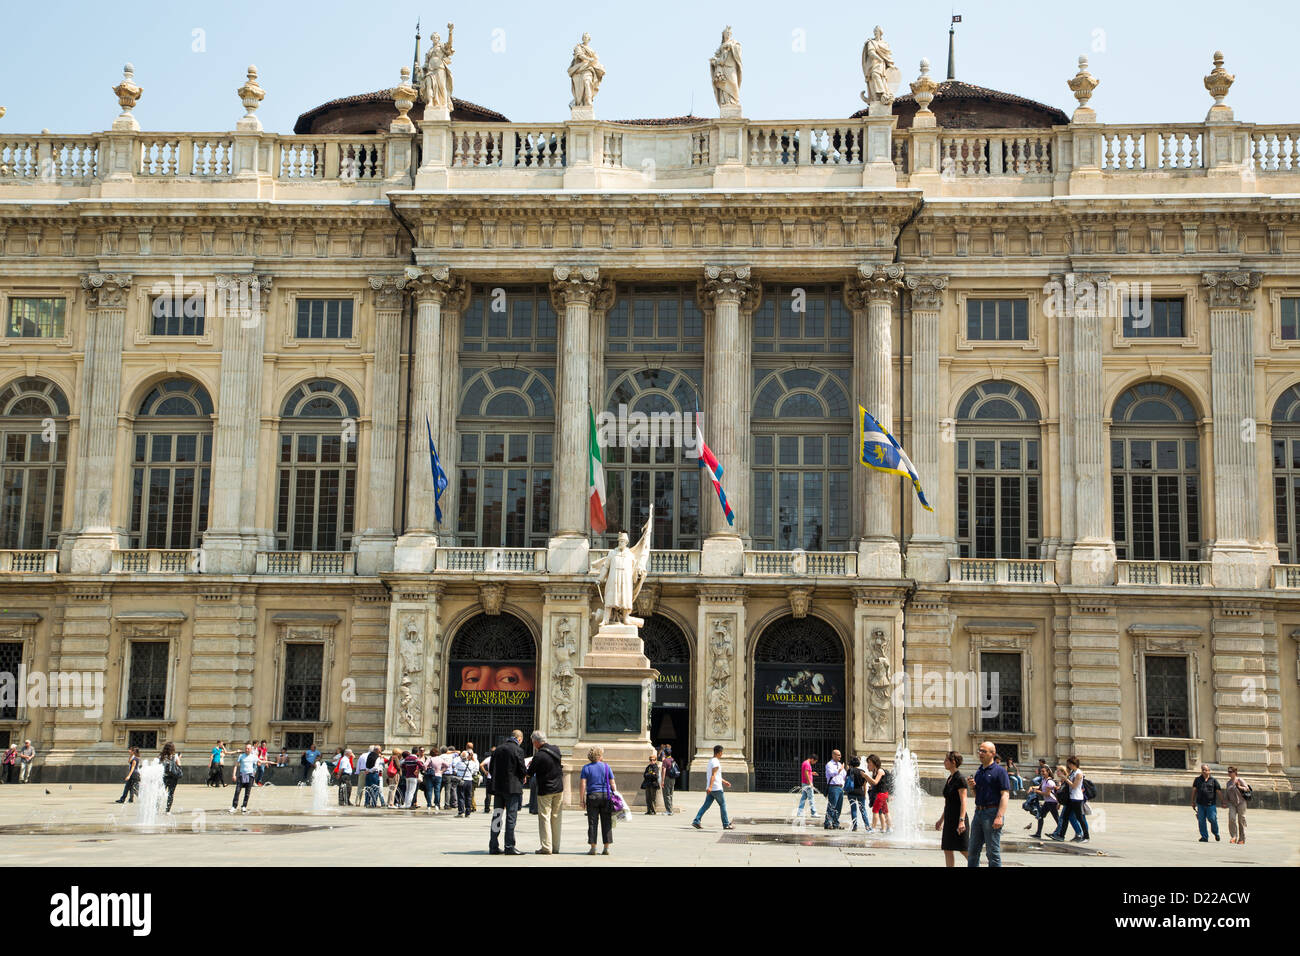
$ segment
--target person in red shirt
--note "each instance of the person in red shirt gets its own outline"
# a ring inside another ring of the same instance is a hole
[[[258,761],[255,777],[256,786],[262,786],[266,766],[267,750],[267,741],[262,739],[256,749]]]
[[[810,809],[811,817],[815,819],[817,815],[815,809],[815,790],[812,779],[819,774],[812,769],[818,758],[816,754],[811,754],[803,761],[800,768],[800,799],[795,818],[801,817],[804,806],[806,800]]]

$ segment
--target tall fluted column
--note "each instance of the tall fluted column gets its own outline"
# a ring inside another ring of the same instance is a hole
[[[1075,525],[1076,540],[1071,555],[1071,584],[1085,586],[1108,584],[1112,582],[1115,558],[1114,541],[1106,532],[1106,516],[1110,508],[1108,460],[1103,421],[1110,410],[1104,408],[1102,362],[1102,306],[1108,299],[1105,289],[1110,276],[1066,274],[1066,285],[1087,283],[1092,286],[1092,294],[1077,294],[1071,289],[1066,290],[1065,299],[1071,319],[1073,352],[1072,401],[1071,413],[1074,427]],[[1079,307],[1079,303],[1090,303],[1090,308]]]
[[[705,574],[739,574],[743,568],[743,550],[750,537],[751,490],[749,486],[746,451],[750,342],[744,332],[742,313],[752,311],[761,289],[751,278],[748,265],[707,265],[700,291],[706,310],[707,342],[704,385],[703,430],[706,441],[724,470],[723,487],[730,490],[728,501],[734,513],[734,524],[728,525],[706,475],[701,475],[701,519],[708,534],[703,544],[702,569]]]
[[[942,468],[940,422],[943,417],[939,373],[939,339],[940,313],[948,280],[946,275],[909,275],[905,281],[911,298],[912,367],[911,371],[912,411],[912,428],[908,445],[909,454],[922,480],[930,485],[930,495],[940,499],[941,475],[952,470]],[[906,553],[906,576],[920,581],[941,582],[947,580],[946,560],[952,553],[952,538],[945,540],[941,535],[937,513],[924,509],[916,496],[912,495],[912,530]]]
[[[899,265],[878,266],[863,262],[849,284],[846,294],[854,314],[854,383],[858,401],[886,428],[898,437],[894,420],[892,364],[892,324],[894,308],[902,284],[903,267]],[[895,476],[859,467],[859,493],[854,503],[859,550],[858,571],[860,577],[897,579],[902,577],[901,549],[895,531],[895,517],[899,478]]]
[[[71,562],[73,573],[102,573],[110,570],[112,550],[124,544],[121,529],[113,529],[112,513],[117,421],[121,389],[122,356],[127,299],[133,276],[119,273],[89,273],[81,276],[81,287],[86,291],[88,318],[80,408],[80,440],[74,504],[76,536],[72,545]]]
[[[412,351],[410,406],[408,410],[408,456],[406,464],[406,527],[395,547],[394,570],[420,572],[432,571],[437,540],[433,479],[429,462],[428,429],[439,435],[441,406],[440,397],[441,378],[438,367],[439,343],[442,336],[442,309],[449,296],[464,296],[466,284],[463,279],[451,279],[449,267],[445,266],[409,267],[405,270],[406,286],[415,302],[415,318]]]
[[[357,538],[357,570],[364,575],[393,570],[395,503],[401,500],[396,481],[399,440],[400,354],[402,308],[407,282],[405,274],[369,276],[369,285],[373,291],[374,319],[374,358],[372,374],[372,392],[367,407],[371,424],[367,481],[364,485],[365,507],[365,528]]]
[[[1276,563],[1276,549],[1270,554],[1261,542],[1258,500],[1258,468],[1255,420],[1254,309],[1262,274],[1254,272],[1205,273],[1201,278],[1208,295],[1212,346],[1211,371],[1213,434],[1213,481],[1215,501],[1215,532],[1211,555],[1215,586],[1249,588],[1264,586],[1272,563]]]
[[[602,280],[595,265],[574,264],[555,266],[551,288],[552,300],[560,319],[560,351],[557,382],[555,479],[556,499],[554,528],[555,534],[549,541],[548,569],[554,572],[581,573],[587,571],[588,529],[587,481],[589,457],[590,315],[592,308],[612,296],[612,284]]]
[[[1057,348],[1059,356],[1057,405],[1059,461],[1057,492],[1059,504],[1060,524],[1059,544],[1056,552],[1057,568],[1057,581],[1070,584],[1073,545],[1076,537],[1075,516],[1075,415],[1074,384],[1075,368],[1073,342],[1073,312],[1066,307],[1057,311]],[[1052,274],[1050,283],[1063,290],[1066,279],[1065,274]]]

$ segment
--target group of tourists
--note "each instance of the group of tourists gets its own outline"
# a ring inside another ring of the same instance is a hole
[[[844,829],[841,823],[843,803],[848,798],[852,831],[859,830],[859,816],[865,832],[891,833],[888,803],[894,787],[892,772],[884,769],[878,755],[870,754],[864,759],[853,755],[845,765],[838,750],[833,750],[824,767],[826,787],[826,810],[823,825],[824,829]],[[817,754],[809,754],[800,765],[800,798],[795,818],[802,819],[805,803],[809,807],[811,818],[816,818],[814,777],[821,774],[813,768],[818,760]]]
[[[4,769],[3,779],[5,784],[22,783],[28,783],[36,755],[31,740],[27,738],[20,749],[16,743],[10,743],[0,760],[0,764]]]

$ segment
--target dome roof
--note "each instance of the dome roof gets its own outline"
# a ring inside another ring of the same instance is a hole
[[[930,109],[936,116],[939,128],[959,129],[1046,128],[1070,123],[1068,116],[1061,110],[1020,96],[956,80],[939,81]],[[910,128],[918,108],[914,96],[909,93],[895,97],[892,111],[898,118],[898,128]],[[853,118],[865,116],[868,111],[864,108],[852,114]]]
[[[388,132],[390,124],[398,116],[390,88],[372,92],[337,98],[301,114],[296,121],[293,132],[297,134],[322,133],[367,134]],[[462,99],[453,98],[451,120],[481,122],[509,122],[502,114]],[[424,104],[417,101],[408,114],[412,120],[423,119]]]

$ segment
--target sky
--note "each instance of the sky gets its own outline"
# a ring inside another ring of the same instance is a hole
[[[1202,85],[1215,50],[1225,51],[1227,69],[1238,78],[1227,99],[1238,120],[1262,123],[1298,123],[1294,63],[1300,4],[1289,2],[1072,2],[816,3],[766,0],[585,3],[431,3],[426,0],[207,2],[141,0],[125,5],[92,0],[64,0],[55,6],[0,0],[0,106],[0,139],[15,133],[80,133],[106,130],[119,111],[112,91],[129,60],[144,94],[135,112],[143,129],[162,132],[231,130],[243,111],[235,94],[252,62],[267,95],[258,113],[267,131],[290,133],[298,115],[332,98],[393,87],[400,67],[411,63],[417,17],[424,37],[454,21],[454,96],[495,109],[517,122],[560,122],[568,116],[569,87],[565,69],[584,29],[608,72],[596,100],[597,119],[624,119],[683,115],[717,116],[706,64],[728,23],[743,46],[743,115],[756,120],[839,119],[862,107],[861,47],[875,25],[882,25],[906,84],[917,77],[919,60],[928,56],[936,80],[945,77],[950,13],[959,14],[956,78],[1035,99],[1070,112],[1076,104],[1066,85],[1083,53],[1100,83],[1091,103],[1104,123],[1200,122],[1212,101]]]

